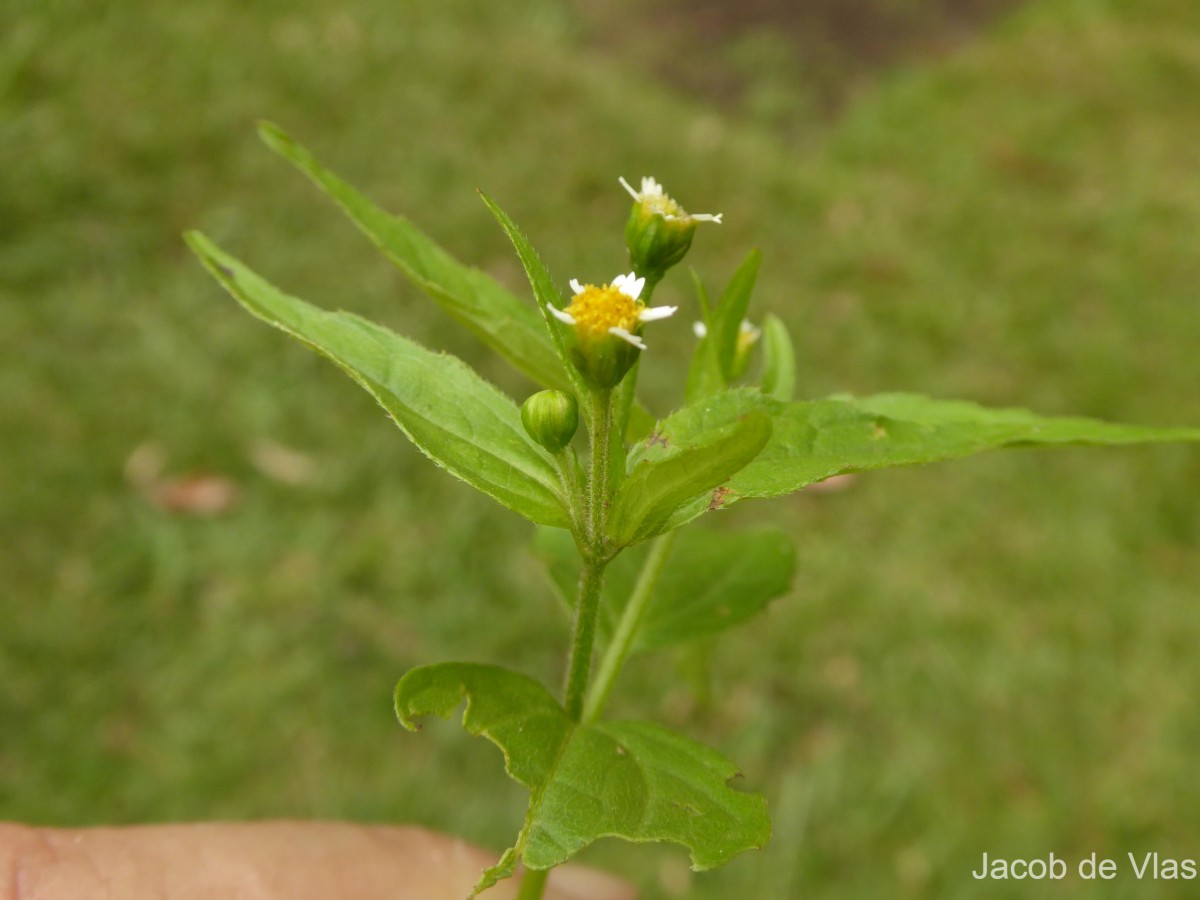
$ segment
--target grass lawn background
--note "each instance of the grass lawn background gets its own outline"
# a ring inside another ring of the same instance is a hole
[[[635,4],[612,1],[582,14],[557,3],[210,2],[196,7],[47,0],[14,15],[0,40],[0,818],[57,824],[294,816],[421,822],[500,849],[514,835],[525,797],[504,779],[495,749],[439,722],[409,736],[392,719],[389,690],[408,666],[453,658],[506,663],[557,685],[568,627],[528,550],[529,527],[430,466],[348,378],[238,310],[184,250],[179,232],[197,226],[287,290],[325,306],[349,308],[465,358],[518,397],[532,387],[445,319],[252,132],[256,119],[276,120],[384,206],[406,213],[457,255],[525,291],[512,251],[474,192],[484,187],[525,227],[558,278],[606,279],[622,269],[626,199],[615,178],[654,174],[693,210],[725,212],[726,225],[701,231],[689,262],[715,287],[752,244],[766,257],[753,311],[781,314],[797,335],[802,395],[904,389],[1059,413],[1168,425],[1200,423],[1200,8],[1191,0],[1037,0],[1002,16],[946,54],[893,59],[829,101],[823,84],[776,29],[703,37],[664,14],[661,50]],[[1197,855],[1200,844],[1200,655],[1200,452],[1188,447],[1000,453],[945,466],[862,475],[847,490],[739,506],[706,524],[734,529],[764,517],[796,534],[801,559],[794,594],[713,648],[711,700],[700,705],[670,656],[635,661],[617,687],[612,714],[658,718],[723,750],[770,799],[777,830],[772,845],[713,874],[691,877],[680,849],[600,843],[584,858],[638,878],[648,897],[1184,897],[1188,884],[983,885],[968,876],[980,856]],[[220,518],[173,515],[152,506],[125,476],[131,453],[156,446],[170,476],[202,470],[234,481],[240,502]],[[687,311],[657,332],[641,378],[649,404],[664,413],[680,400],[679,364],[691,343]],[[313,459],[316,476],[297,486],[267,476],[253,460],[268,441]],[[696,92],[696,60],[728,75],[729,91]],[[655,300],[691,303],[683,273],[673,274]]]

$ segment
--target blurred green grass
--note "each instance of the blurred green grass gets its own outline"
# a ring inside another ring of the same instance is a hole
[[[432,4],[213,2],[197,8],[59,0],[19,12],[0,40],[0,818],[62,824],[291,815],[422,822],[500,848],[513,834],[523,803],[492,750],[445,724],[408,736],[392,720],[389,688],[408,666],[450,658],[503,662],[557,684],[566,626],[527,548],[529,529],[426,464],[347,378],[241,314],[183,251],[180,231],[199,226],[287,289],[326,306],[351,308],[467,358],[516,395],[530,387],[445,321],[252,133],[257,118],[278,121],[374,198],[411,216],[457,254],[521,289],[520,271],[473,189],[484,187],[524,226],[560,280],[619,271],[625,200],[614,179],[654,173],[693,209],[725,212],[726,225],[701,232],[691,260],[712,283],[723,279],[751,243],[766,256],[756,303],[785,317],[798,337],[804,394],[901,389],[1148,423],[1197,423],[1200,376],[1200,179],[1200,10],[1189,0],[1043,0],[940,59],[897,64],[830,123],[803,100],[786,113],[795,72],[773,68],[779,36],[766,34],[755,96],[776,97],[768,117],[679,94],[659,83],[643,46],[623,51],[604,20],[543,0],[514,7],[469,0]],[[714,649],[712,704],[697,710],[669,658],[638,660],[624,677],[613,713],[659,717],[722,748],[772,801],[777,839],[719,872],[692,879],[678,850],[601,844],[587,858],[641,878],[648,897],[1173,897],[1188,891],[1165,884],[980,885],[968,876],[982,852],[1014,855],[1146,852],[1193,856],[1200,845],[1200,789],[1193,772],[1200,732],[1198,454],[1190,448],[999,454],[939,468],[871,474],[840,493],[814,493],[721,514],[727,528],[764,516],[796,533],[801,563],[794,595]],[[223,518],[174,516],[149,505],[123,474],[132,451],[149,443],[162,449],[171,475],[202,469],[234,480],[241,502]],[[685,318],[656,341],[642,382],[660,412],[679,400],[676,366],[690,343]],[[297,487],[264,476],[251,457],[265,439],[315,459],[318,477]],[[661,289],[687,303],[681,276]],[[742,59],[753,59],[754,34],[739,37]]]

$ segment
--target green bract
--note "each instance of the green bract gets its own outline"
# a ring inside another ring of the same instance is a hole
[[[536,543],[574,621],[562,701],[529,677],[494,666],[446,664],[414,668],[395,687],[396,714],[409,729],[424,715],[447,716],[465,700],[464,727],[501,747],[509,775],[531,790],[529,808],[514,847],[481,876],[476,892],[513,873],[519,863],[536,872],[558,865],[601,836],[686,845],[696,869],[711,868],[769,839],[764,799],[728,787],[735,767],[716,752],[653,724],[606,721],[602,711],[628,656],[706,638],[750,618],[790,588],[796,558],[789,536],[779,531],[677,531],[695,518],[745,499],[783,496],[835,475],[953,459],[996,448],[1200,440],[1200,429],[1118,425],[1080,418],[1061,418],[900,393],[797,401],[795,352],[784,321],[767,313],[760,328],[751,324],[750,303],[762,258],[751,251],[714,304],[697,277],[696,345],[680,407],[657,421],[635,400],[644,322],[670,317],[675,308],[648,306],[656,284],[689,250],[697,223],[720,217],[688,215],[651,179],[643,179],[625,232],[634,271],[601,286],[569,282],[574,298],[567,299],[518,225],[489,198],[483,200],[513,244],[530,283],[532,298],[519,298],[482,272],[457,262],[407,220],[384,212],[320,165],[313,156],[275,126],[262,126],[265,142],[305,172],[434,301],[543,388],[521,407],[464,363],[349,313],[324,311],[277,289],[197,232],[187,242],[221,284],[249,311],[329,358],[374,396],[415,445],[440,467],[540,526]],[[582,418],[587,457],[580,461],[571,444]],[[762,348],[756,384],[739,384]],[[534,877],[521,896],[539,897],[542,882]]]

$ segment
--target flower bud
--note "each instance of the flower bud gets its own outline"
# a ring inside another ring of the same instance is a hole
[[[622,178],[621,183],[635,201],[626,225],[626,241],[633,269],[639,275],[649,277],[656,282],[670,268],[682,260],[690,248],[698,223],[706,221],[720,223],[722,216],[705,214],[690,215],[652,178],[642,178],[641,191],[636,191]]]
[[[571,441],[578,427],[578,408],[576,399],[571,395],[555,390],[543,390],[528,397],[521,408],[521,417],[524,428],[533,440],[552,453],[557,453]]]

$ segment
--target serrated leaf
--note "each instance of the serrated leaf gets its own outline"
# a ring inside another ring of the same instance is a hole
[[[561,323],[550,314],[549,308],[562,308],[566,305],[548,270],[536,250],[515,222],[489,197],[481,192],[482,199],[510,239],[518,255],[534,293],[556,352],[578,396],[582,398],[590,394],[590,390],[583,381],[574,365],[570,363]],[[654,419],[630,393],[621,400],[621,416],[626,422],[624,433],[646,434],[646,423]]]
[[[518,858],[530,869],[545,869],[561,864],[600,837],[616,837],[635,842],[668,841],[687,846],[695,870],[717,867],[745,850],[761,847],[769,838],[770,826],[763,798],[731,789],[727,782],[738,774],[734,766],[717,752],[656,725],[634,722],[604,722],[581,724],[572,720],[538,681],[496,666],[452,663],[420,667],[407,673],[395,687],[395,708],[402,725],[414,731],[423,715],[449,716],[465,700],[463,726],[469,733],[487,738],[503,751],[507,773],[531,791],[530,804],[517,844],[476,886],[477,893],[512,873]]]
[[[794,346],[785,324],[773,314],[768,314],[763,321],[763,360],[762,389],[764,394],[781,401],[791,401],[795,386],[795,363]]]
[[[748,620],[790,589],[795,563],[795,550],[788,533],[771,528],[742,532],[726,532],[692,528],[679,533],[656,584],[632,647],[635,652],[659,649],[710,636]],[[553,583],[567,607],[572,606],[581,567],[572,535],[558,529],[538,528],[534,542],[535,550],[544,560]],[[600,621],[602,637],[609,639],[630,595],[648,548],[638,546],[619,555],[606,569]]]
[[[542,524],[569,528],[567,506],[552,458],[525,433],[516,404],[459,360],[449,355],[435,353],[384,328],[346,312],[330,313],[283,293],[194,231],[187,242],[217,279],[250,313],[277,327],[333,360],[375,397],[418,448],[440,466],[521,515]]]
[[[725,505],[745,497],[774,497],[839,474],[954,459],[991,449],[1071,444],[1108,445],[1200,440],[1200,428],[1159,428],[1108,423],[1092,419],[1043,417],[1022,409],[990,409],[965,401],[946,401],[913,394],[886,394],[863,398],[840,396],[809,402],[783,403],[750,388],[710,397],[663,420],[651,439],[635,447],[630,461],[670,459],[674,443],[708,440],[750,412],[770,414],[775,429],[761,454],[729,480]]]
[[[481,197],[511,241],[525,271],[543,317],[545,325],[562,364],[580,396],[586,396],[588,392],[574,367],[570,362],[560,323],[552,315],[549,310],[562,308],[565,304],[562,296],[541,258],[526,236],[511,218],[487,195],[481,193]]]
[[[680,441],[672,448],[674,452],[657,459],[646,457],[633,466],[613,501],[608,535],[619,545],[626,546],[662,532],[674,513],[687,502],[723,486],[737,472],[754,459],[767,443],[772,429],[770,416],[751,411],[694,440]]]
[[[259,131],[265,143],[307,175],[312,182],[339,205],[360,230],[417,285],[454,318],[520,370],[544,386],[562,389],[569,384],[564,368],[549,339],[536,309],[481,271],[460,263],[403,216],[389,214],[320,164],[311,153],[274,124],[262,123]]]

